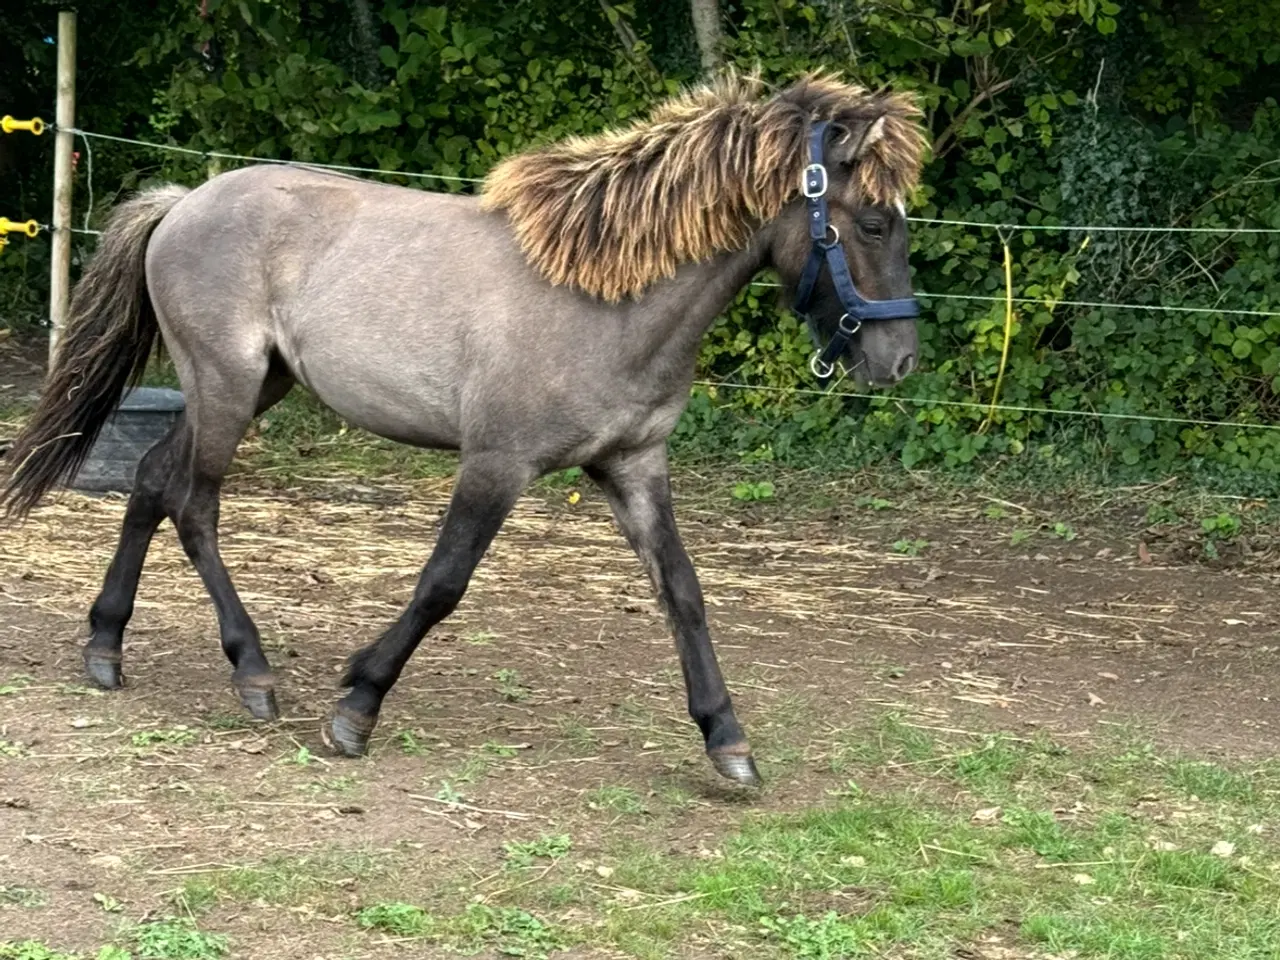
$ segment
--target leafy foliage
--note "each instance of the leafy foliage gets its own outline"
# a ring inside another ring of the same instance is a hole
[[[1280,237],[1230,232],[1171,234],[982,229],[946,224],[915,224],[912,261],[925,304],[919,374],[883,398],[814,397],[805,362],[811,347],[806,330],[765,285],[745,289],[709,333],[701,360],[704,377],[769,389],[698,388],[676,437],[682,449],[759,461],[825,460],[847,466],[898,455],[908,467],[932,463],[954,468],[1002,457],[1052,472],[1071,460],[1096,455],[1129,472],[1211,464],[1265,478],[1280,465],[1280,433],[1175,421],[1271,422],[1280,410],[1280,315]],[[1060,224],[1280,228],[1276,151],[1280,141],[1280,23],[1267,0],[1222,5],[1203,0],[1003,0],[993,3],[856,4],[848,0],[724,0],[728,59],[778,82],[818,66],[836,68],[866,84],[915,89],[927,108],[935,150],[912,212],[926,218],[1050,226]],[[125,38],[113,30],[83,69],[95,76],[129,74],[112,99],[89,93],[80,112],[84,126],[209,150],[475,179],[505,155],[535,143],[624,123],[692,78],[698,63],[685,4],[461,0],[452,4],[391,0],[383,6],[296,0],[213,0],[159,11],[130,10]],[[120,148],[97,160],[98,202],[155,175],[194,183],[230,162]],[[26,243],[0,260],[0,306],[24,316],[43,304],[41,246]],[[32,101],[48,94],[52,9],[37,6],[14,22],[32,66],[23,79]],[[1010,247],[1016,309],[1000,400],[1009,407],[984,426],[1005,342],[1003,297],[1003,243]],[[468,180],[400,181],[430,189],[471,191]],[[42,210],[41,180],[24,176],[24,203]],[[1103,420],[1067,419],[1035,411],[1049,408],[1111,415]],[[1201,306],[1260,313],[1189,313],[1160,309]],[[115,66],[132,54],[131,72]]]

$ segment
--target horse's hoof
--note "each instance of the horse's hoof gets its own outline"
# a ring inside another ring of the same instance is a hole
[[[237,686],[237,690],[242,704],[256,720],[271,722],[276,720],[280,717],[273,688],[267,687],[245,686]]]
[[[85,670],[92,682],[102,689],[109,690],[119,689],[123,684],[121,661],[119,655],[95,653],[87,650],[84,655]]]
[[[368,718],[354,713],[339,706],[335,710],[329,722],[323,731],[326,744],[337,753],[343,756],[354,758],[362,757],[366,752],[369,739],[376,725],[376,718]]]
[[[721,751],[710,752],[709,756],[717,772],[727,779],[751,788],[759,788],[763,786],[763,780],[750,753],[736,753]]]

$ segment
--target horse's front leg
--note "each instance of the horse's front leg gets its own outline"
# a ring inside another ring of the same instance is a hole
[[[469,456],[464,452],[448,511],[432,556],[421,574],[412,600],[400,618],[374,643],[356,652],[351,659],[342,685],[351,688],[337,705],[328,730],[331,746],[347,756],[363,755],[384,699],[427,631],[454,610],[465,592],[473,572],[534,471],[524,465],[496,456]]]
[[[587,469],[608,497],[619,525],[648,571],[675,637],[687,689],[689,712],[703,734],[707,752],[717,771],[724,777],[749,786],[760,786],[762,781],[750,752],[749,744],[736,716],[708,634],[703,596],[694,570],[675,525],[665,444],[630,452]]]

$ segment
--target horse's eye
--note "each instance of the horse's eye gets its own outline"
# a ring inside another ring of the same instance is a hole
[[[858,221],[858,225],[861,231],[869,237],[878,239],[883,237],[884,229],[883,222],[878,219],[866,219]]]

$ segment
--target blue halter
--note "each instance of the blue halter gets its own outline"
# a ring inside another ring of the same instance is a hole
[[[860,294],[852,278],[838,232],[830,222],[826,195],[829,179],[823,161],[825,136],[830,124],[825,120],[812,125],[809,143],[809,162],[804,171],[802,190],[806,203],[812,248],[798,284],[794,310],[807,320],[816,345],[821,342],[816,322],[806,311],[825,261],[844,312],[838,323],[836,332],[824,348],[817,349],[810,360],[810,369],[822,386],[826,387],[835,370],[836,362],[865,321],[916,318],[921,311],[915,296],[886,300],[869,300]],[[827,243],[829,233],[835,237]]]

